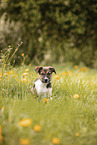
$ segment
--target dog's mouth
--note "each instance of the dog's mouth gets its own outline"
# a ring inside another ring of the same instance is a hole
[[[50,83],[50,80],[48,79],[42,79],[42,82],[45,83]]]

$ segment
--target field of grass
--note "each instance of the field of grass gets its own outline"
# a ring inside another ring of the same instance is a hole
[[[97,145],[97,70],[87,68],[83,66],[70,66],[64,64],[54,65],[52,66],[56,69],[57,75],[53,74],[52,78],[53,92],[51,101],[48,97],[44,102],[43,98],[38,98],[36,94],[32,95],[29,91],[33,85],[33,81],[38,77],[34,70],[34,66],[24,66],[12,68],[4,68],[7,67],[3,65],[0,71],[0,83],[1,87],[0,92],[0,144],[5,145],[51,145],[55,144],[64,145]]]

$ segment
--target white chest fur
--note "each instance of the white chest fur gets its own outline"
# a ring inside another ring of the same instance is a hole
[[[47,88],[46,85],[47,87],[47,83],[43,83],[39,80],[38,79],[35,83],[35,88],[37,92],[37,93],[39,96],[42,95],[45,97],[47,96],[51,96],[52,94],[52,88]]]

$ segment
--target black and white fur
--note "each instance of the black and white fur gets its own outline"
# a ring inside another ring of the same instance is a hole
[[[37,76],[39,76],[38,80],[37,78],[35,82],[34,80],[34,85],[31,90],[31,91],[33,94],[36,89],[36,91],[38,96],[47,97],[48,95],[48,97],[52,96],[52,92],[51,77],[53,72],[56,73],[55,69],[54,68],[49,66],[50,67],[44,67],[39,66],[35,67],[35,71],[40,75]]]

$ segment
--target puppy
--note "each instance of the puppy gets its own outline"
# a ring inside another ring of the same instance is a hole
[[[52,94],[51,78],[53,71],[56,75],[56,72],[54,68],[50,66],[48,67],[36,66],[35,69],[36,73],[38,73],[38,80],[37,78],[34,82],[34,86],[32,87],[31,91],[33,94],[36,89],[37,95],[45,97],[48,96],[49,98]]]

